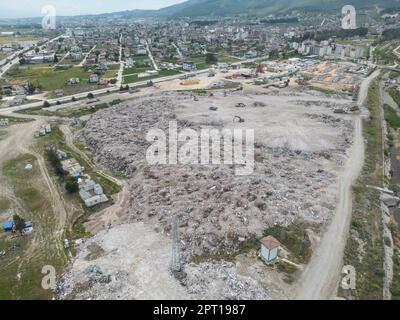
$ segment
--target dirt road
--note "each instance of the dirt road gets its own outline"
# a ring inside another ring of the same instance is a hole
[[[362,121],[361,116],[357,116],[355,120],[354,131],[354,143],[350,151],[348,159],[344,169],[339,178],[339,190],[337,207],[333,218],[315,251],[310,262],[305,269],[298,283],[298,286],[294,298],[301,300],[317,300],[332,299],[336,297],[342,264],[344,251],[350,226],[352,207],[352,201],[351,188],[361,171],[364,160],[364,144],[362,130]],[[378,70],[363,81],[360,89],[358,105],[362,106],[365,102],[368,94],[368,89],[372,80],[379,74]]]

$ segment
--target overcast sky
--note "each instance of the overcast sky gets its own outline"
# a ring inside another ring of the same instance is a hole
[[[186,0],[0,0],[0,18],[11,18],[34,17],[42,16],[41,9],[46,5],[52,5],[56,8],[57,14],[66,16],[73,15],[88,14],[103,13],[136,9],[156,9],[178,3],[184,2]]]

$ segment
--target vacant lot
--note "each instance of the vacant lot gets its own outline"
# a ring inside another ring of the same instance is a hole
[[[8,80],[1,84],[15,84],[31,82],[36,85],[41,85],[44,91],[53,91],[59,89],[64,90],[65,95],[69,95],[101,88],[101,86],[94,84],[89,84],[88,81],[90,74],[83,68],[79,67],[75,67],[65,70],[56,70],[51,66],[45,65],[29,66],[25,69],[17,66],[8,71],[4,77]],[[68,85],[67,83],[70,78],[80,78],[80,83],[76,85]],[[55,97],[54,92],[50,97]]]
[[[61,271],[67,261],[66,256],[62,248],[57,230],[58,223],[57,212],[53,211],[51,201],[46,190],[46,186],[42,178],[36,158],[28,154],[24,154],[3,164],[1,168],[2,182],[2,197],[9,202],[2,201],[3,205],[6,203],[8,208],[0,216],[1,221],[12,218],[12,214],[17,214],[27,220],[32,220],[34,227],[34,231],[31,235],[25,236],[6,234],[1,230],[0,235],[0,241],[7,254],[1,259],[0,270],[0,299],[48,299],[52,297],[52,292],[41,288],[42,272],[42,266],[49,265],[55,266],[57,273]],[[33,171],[23,170],[27,163],[33,164]],[[9,250],[12,245],[17,246],[15,251]]]

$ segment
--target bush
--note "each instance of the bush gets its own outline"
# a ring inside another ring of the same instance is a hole
[[[62,166],[61,162],[56,153],[56,152],[50,150],[48,151],[47,152],[47,160],[49,161],[53,168],[55,172],[58,176],[63,177],[67,174],[66,173],[62,167]]]
[[[79,187],[78,183],[75,178],[71,177],[68,177],[65,187],[68,193],[75,193],[79,191]]]
[[[215,64],[219,61],[218,60],[217,56],[213,53],[207,53],[205,58],[205,62],[208,64]]]
[[[21,233],[22,233],[25,224],[25,220],[18,215],[16,213],[13,217],[13,221],[14,223],[15,229]]]

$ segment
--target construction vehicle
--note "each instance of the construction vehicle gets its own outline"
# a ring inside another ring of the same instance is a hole
[[[242,123],[246,121],[245,120],[239,116],[235,116],[233,119],[233,123],[234,122]]]

